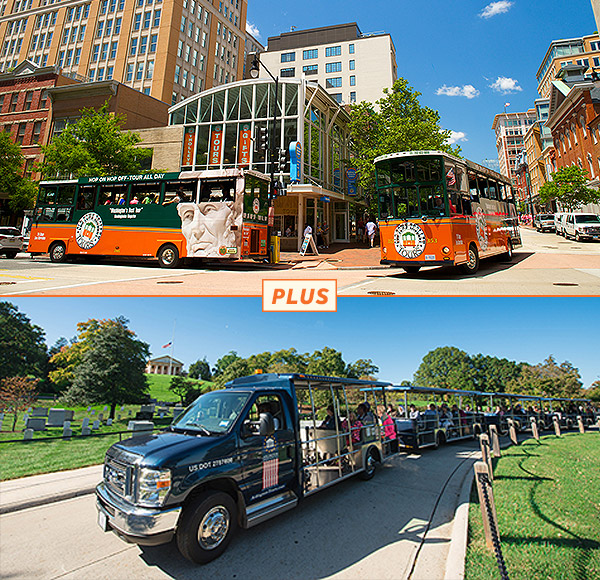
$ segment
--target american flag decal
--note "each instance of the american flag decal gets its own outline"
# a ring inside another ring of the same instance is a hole
[[[276,441],[274,437],[267,437],[263,445],[263,489],[267,489],[278,485],[278,450]]]

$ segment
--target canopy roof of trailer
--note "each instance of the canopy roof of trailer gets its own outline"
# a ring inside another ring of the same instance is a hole
[[[291,380],[296,383],[301,382],[310,383],[311,386],[344,384],[345,385],[359,387],[367,387],[386,388],[392,384],[388,382],[375,381],[338,377],[331,377],[307,374],[293,373],[283,373],[279,374],[273,373],[261,373],[235,379],[229,382],[224,387],[231,388],[256,385],[258,386],[267,383],[279,382],[283,379]]]
[[[458,390],[448,388],[430,387],[422,387],[411,385],[402,385],[400,386],[392,386],[387,388],[386,391],[403,392],[409,393],[408,392],[428,394],[448,394],[460,396],[479,396],[487,394],[478,391]]]

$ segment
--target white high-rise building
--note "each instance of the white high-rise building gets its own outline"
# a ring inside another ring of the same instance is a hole
[[[316,82],[327,90],[338,103],[351,103],[365,101],[374,102],[383,97],[383,89],[391,87],[397,78],[396,51],[391,37],[388,33],[362,34],[356,22],[325,27],[288,32],[268,39],[267,50],[260,55],[260,60],[274,76],[303,78]],[[261,67],[260,78],[268,78],[268,73]]]
[[[524,137],[531,125],[535,124],[536,118],[536,114],[535,109],[530,109],[526,112],[507,112],[495,115],[492,128],[496,136],[496,145],[498,152],[498,157],[500,168],[500,173],[507,176],[513,180],[514,185],[516,182],[516,170],[518,166],[518,158],[524,149]]]

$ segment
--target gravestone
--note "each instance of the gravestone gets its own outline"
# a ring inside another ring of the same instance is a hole
[[[23,422],[26,424],[29,417],[29,414],[27,413],[25,413],[23,417]]]
[[[100,425],[100,421],[99,420],[95,420],[92,425],[92,430],[95,430],[99,429]]]
[[[121,414],[117,414],[117,416],[116,420],[119,421],[121,420]]]
[[[0,420],[1,422],[4,418],[4,412],[0,412]]]
[[[133,420],[128,422],[128,430],[133,432],[133,435],[147,433],[151,433],[154,427],[154,423],[150,421],[137,421]]]
[[[34,407],[31,413],[31,417],[47,417],[48,415],[48,408],[46,407]]]
[[[132,414],[132,410],[130,410],[132,409],[128,410],[128,416],[131,416]]]
[[[162,419],[164,418],[165,414],[162,410],[159,414],[159,418]]]
[[[90,419],[87,417],[85,417],[82,421],[82,429],[85,428],[87,428],[89,425]]]
[[[70,426],[70,421],[65,421],[63,427],[63,435],[62,433],[63,438],[70,438],[72,435],[72,430]]]
[[[88,406],[87,409],[88,414],[91,410],[91,406]]]
[[[93,415],[95,415],[95,410],[91,410],[90,414]]]
[[[62,426],[65,421],[72,421],[74,412],[72,410],[68,410],[59,408],[51,408],[49,411],[48,418],[47,427],[58,427]]]
[[[100,413],[98,417],[99,420],[102,421],[103,421],[104,415],[104,413]]]
[[[91,435],[91,430],[87,425],[86,427],[82,427],[82,436],[87,436]]]
[[[122,405],[120,409],[122,412],[124,409],[124,405]]]
[[[3,419],[0,419],[0,432],[2,429]]]
[[[34,431],[42,431],[46,429],[46,417],[30,417],[27,421],[26,425],[26,429],[30,429]]]
[[[146,405],[141,405],[140,410],[140,412],[154,413],[155,411],[155,405],[153,404],[150,404]]]
[[[26,440],[32,440],[33,438],[33,429],[25,429],[23,439]]]
[[[108,406],[105,405],[103,409],[103,410],[105,414],[108,410]]]
[[[106,422],[107,427],[108,426],[112,426],[113,420],[112,418],[108,418]]]

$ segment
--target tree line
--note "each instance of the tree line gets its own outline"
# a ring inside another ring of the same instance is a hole
[[[150,396],[145,369],[150,353],[150,345],[139,339],[124,317],[109,319],[91,319],[77,324],[76,336],[69,340],[61,338],[49,349],[46,344],[44,330],[8,302],[0,302],[0,407],[16,412],[32,404],[38,392],[59,394],[64,404],[109,404],[112,418],[118,405],[144,402]],[[553,397],[585,397],[600,401],[600,380],[595,381],[589,389],[584,389],[579,370],[568,361],[560,363],[551,355],[541,363],[535,365],[482,354],[471,355],[455,347],[445,346],[434,349],[424,356],[413,377],[413,384],[420,386],[495,392],[519,393]],[[211,366],[205,357],[192,363],[184,376],[171,378],[171,389],[184,403],[205,390],[221,388],[230,380],[258,372],[297,373],[350,378],[375,379],[379,371],[378,365],[368,358],[348,362],[344,360],[343,353],[329,346],[309,353],[302,353],[293,348],[257,353],[244,358],[235,351],[227,352]]]

